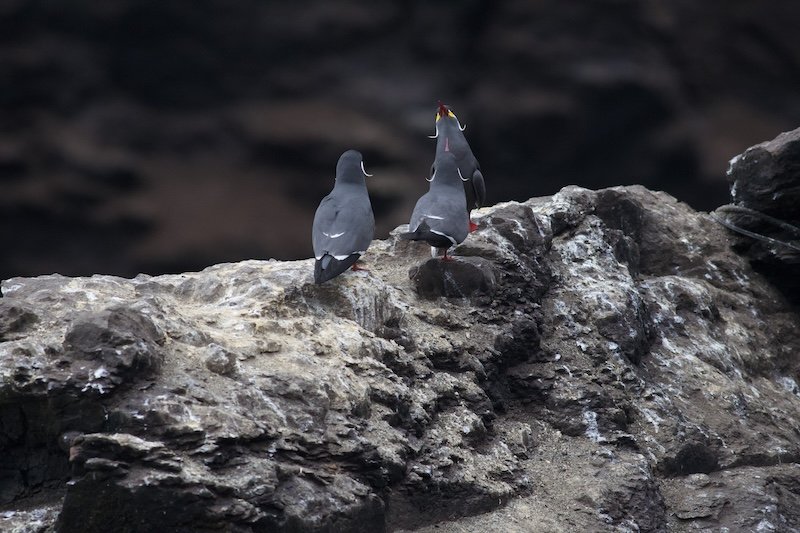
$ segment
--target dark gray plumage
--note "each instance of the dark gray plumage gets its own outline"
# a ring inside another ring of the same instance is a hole
[[[472,151],[463,133],[464,128],[449,107],[440,102],[436,117],[436,136],[437,142],[436,151],[437,157],[442,153],[449,152],[453,153],[462,176],[466,179],[463,183],[468,211],[485,206],[486,196],[484,179],[479,164]]]
[[[355,264],[361,255],[365,253],[374,236],[374,217],[365,181],[362,156],[358,151],[348,150],[342,154],[337,164],[335,184],[332,192],[322,200],[315,214],[312,231],[312,239],[315,256],[315,283],[320,284],[337,276]]]
[[[447,258],[447,249],[463,241],[469,233],[469,220],[463,186],[463,179],[460,175],[455,156],[448,151],[437,155],[434,162],[429,191],[418,200],[412,214],[409,226],[409,232],[399,235],[403,239],[428,242],[434,248],[444,249],[445,258]]]

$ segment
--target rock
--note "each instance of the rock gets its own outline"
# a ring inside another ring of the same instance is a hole
[[[744,467],[735,471],[723,471],[709,478],[708,482],[700,489],[694,486],[694,476],[670,478],[662,486],[662,491],[668,501],[673,502],[673,512],[668,521],[670,531],[690,531],[690,527],[701,528],[727,528],[731,531],[741,530],[752,531],[791,531],[797,529],[798,513],[797,476],[800,472],[797,463],[779,466]],[[758,515],[744,508],[759,509]]]
[[[774,139],[751,147],[731,160],[727,175],[731,188],[731,196],[734,204],[744,206],[770,216],[785,219],[790,222],[799,218],[797,203],[800,198],[800,128],[781,134]]]
[[[5,301],[0,300],[0,341],[13,340],[14,336],[27,328],[33,324],[38,320],[38,316],[25,306],[12,304]]]
[[[427,258],[425,251],[393,237],[371,244],[368,271],[348,272],[322,287],[312,284],[312,261],[252,261],[215,265],[200,272],[124,279],[110,276],[15,278],[2,282],[0,365],[0,528],[14,530],[27,522],[61,532],[150,531],[530,531],[531,524],[548,531],[689,531],[700,529],[792,530],[800,528],[798,471],[800,317],[780,291],[733,248],[737,238],[713,220],[666,195],[635,186],[593,191],[572,186],[551,197],[502,204],[474,212],[480,228],[455,249],[453,262]]]
[[[211,371],[220,375],[231,376],[236,372],[237,367],[236,363],[237,359],[236,355],[226,350],[221,346],[212,343],[208,347],[205,362],[206,367]],[[265,353],[271,353],[267,349]],[[278,350],[272,350],[273,353]]]
[[[434,298],[443,296],[451,298],[465,298],[477,295],[484,295],[491,296],[495,289],[496,281],[491,265],[488,261],[478,258],[455,258],[446,261],[438,258],[432,258],[421,265],[412,267],[409,272],[409,277],[414,285],[417,293],[421,296],[429,298]]]
[[[94,380],[92,386],[102,394],[104,385],[100,382],[111,374],[110,383],[117,384],[124,376],[115,379],[114,374],[130,374],[138,376],[147,376],[149,372],[157,371],[164,357],[160,347],[164,342],[164,336],[147,316],[127,308],[115,307],[78,317],[66,333],[63,345],[63,355],[70,360],[84,360],[95,361],[99,363],[93,374]]]
[[[38,503],[30,510],[18,510],[0,511],[0,526],[5,531],[12,533],[42,533],[51,531],[61,509],[61,502],[56,500],[42,503]]]
[[[800,128],[783,134],[770,141],[753,146],[731,160],[727,175],[730,184],[733,204],[718,208],[713,216],[735,232],[736,247],[750,259],[755,269],[774,280],[788,298],[800,305],[800,211],[797,207],[800,203]]]

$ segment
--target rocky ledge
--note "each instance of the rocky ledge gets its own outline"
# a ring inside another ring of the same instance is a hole
[[[349,272],[322,286],[312,284],[312,262],[246,261],[179,275],[69,278],[56,275],[3,281],[0,307],[0,530],[14,531],[104,532],[287,531],[694,531],[699,529],[778,531],[800,528],[800,360],[800,319],[783,294],[730,247],[734,238],[719,223],[666,195],[635,186],[592,191],[570,186],[551,197],[498,205],[479,212],[479,229],[457,248],[452,263],[428,258],[428,248],[394,238],[374,242],[366,258],[369,272]]]

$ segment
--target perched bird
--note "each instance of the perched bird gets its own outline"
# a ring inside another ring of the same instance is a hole
[[[444,249],[444,259],[448,260],[447,251],[450,247],[463,241],[469,233],[469,219],[463,185],[466,180],[457,166],[455,155],[450,152],[444,152],[437,155],[434,162],[429,191],[417,201],[410,220],[409,232],[401,234],[400,238],[408,240],[424,241],[431,245],[433,255],[439,249]]]
[[[485,204],[486,196],[485,185],[479,162],[475,157],[463,133],[466,127],[461,125],[457,118],[447,105],[440,102],[435,120],[436,134],[429,137],[437,139],[436,153],[437,157],[442,153],[450,152],[454,155],[461,174],[465,179],[463,186],[466,196],[466,203],[468,212],[475,208],[480,208]],[[470,231],[477,229],[477,225],[470,220]]]
[[[362,156],[358,151],[348,150],[341,155],[337,164],[335,184],[331,193],[322,200],[315,214],[312,231],[312,239],[316,262],[314,274],[315,282],[319,284],[336,277],[352,266],[354,270],[359,270],[355,263],[369,246],[374,236],[374,217],[364,177],[369,176],[364,169]]]

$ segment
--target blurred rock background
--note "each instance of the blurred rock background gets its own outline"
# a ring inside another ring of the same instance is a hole
[[[775,0],[767,4],[742,0],[611,0],[576,2],[505,0],[367,2],[176,0],[63,1],[3,0],[0,11],[0,278],[58,272],[66,275],[159,273],[199,269],[213,263],[251,258],[298,258],[311,256],[309,233],[315,207],[331,187],[336,159],[348,147],[364,153],[379,237],[406,220],[418,195],[424,191],[433,152],[433,117],[437,98],[453,106],[484,169],[491,203],[553,193],[568,183],[592,188],[634,183],[665,190],[701,210],[729,202],[725,173],[729,158],[800,123],[800,4],[791,0]]]

